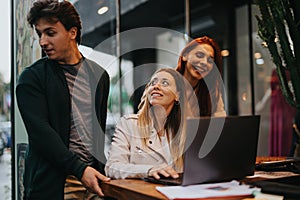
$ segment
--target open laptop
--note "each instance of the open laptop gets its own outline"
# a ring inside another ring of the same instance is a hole
[[[257,146],[260,120],[260,116],[256,115],[252,115],[250,116],[237,116],[215,117],[211,118],[207,117],[193,118],[187,118],[187,136],[184,158],[184,171],[178,179],[166,178],[162,178],[158,180],[152,177],[148,177],[144,180],[168,185],[187,185],[203,183],[227,181],[235,179],[240,179],[245,177],[254,173],[257,150]]]

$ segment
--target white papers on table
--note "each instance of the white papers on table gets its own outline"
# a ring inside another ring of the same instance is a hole
[[[248,185],[241,185],[238,181],[232,180],[234,181],[218,183],[206,184],[202,184],[186,186],[157,186],[156,189],[170,199],[178,199],[183,198],[187,199],[191,198],[201,198],[214,197],[231,196],[250,195],[255,191],[260,191],[260,188],[254,188]]]

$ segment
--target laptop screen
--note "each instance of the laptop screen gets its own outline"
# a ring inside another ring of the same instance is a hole
[[[187,121],[187,133],[186,148],[184,158],[184,172],[182,185],[187,185],[201,183],[232,180],[233,179],[237,179],[254,174],[259,130],[260,116],[254,115],[249,116],[235,116],[217,117],[209,118],[211,117],[188,118]]]

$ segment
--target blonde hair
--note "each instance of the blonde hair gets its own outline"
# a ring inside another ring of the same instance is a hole
[[[174,102],[174,105],[170,113],[167,117],[164,127],[169,144],[171,153],[173,159],[174,165],[176,170],[182,170],[183,166],[183,158],[184,148],[186,136],[186,119],[190,112],[188,108],[187,97],[186,92],[188,84],[185,80],[182,75],[175,70],[171,68],[162,68],[158,70],[153,74],[161,72],[166,72],[170,74],[174,78],[176,85],[176,91],[179,92],[179,102],[178,104]],[[147,93],[149,85],[149,82],[145,88],[139,107],[138,116],[138,124],[139,130],[144,141],[144,145],[146,145],[146,139],[150,137],[151,131],[151,127],[153,127],[153,119],[151,115],[151,105],[147,97]]]

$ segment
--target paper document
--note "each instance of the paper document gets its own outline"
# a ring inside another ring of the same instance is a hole
[[[260,192],[260,188],[254,188],[248,185],[242,185],[237,181],[234,180],[230,182],[215,183],[209,184],[202,184],[186,186],[157,186],[156,189],[170,199],[178,199],[182,198],[186,199],[193,198],[201,198],[214,197],[231,196],[250,195],[254,192],[256,191]]]

